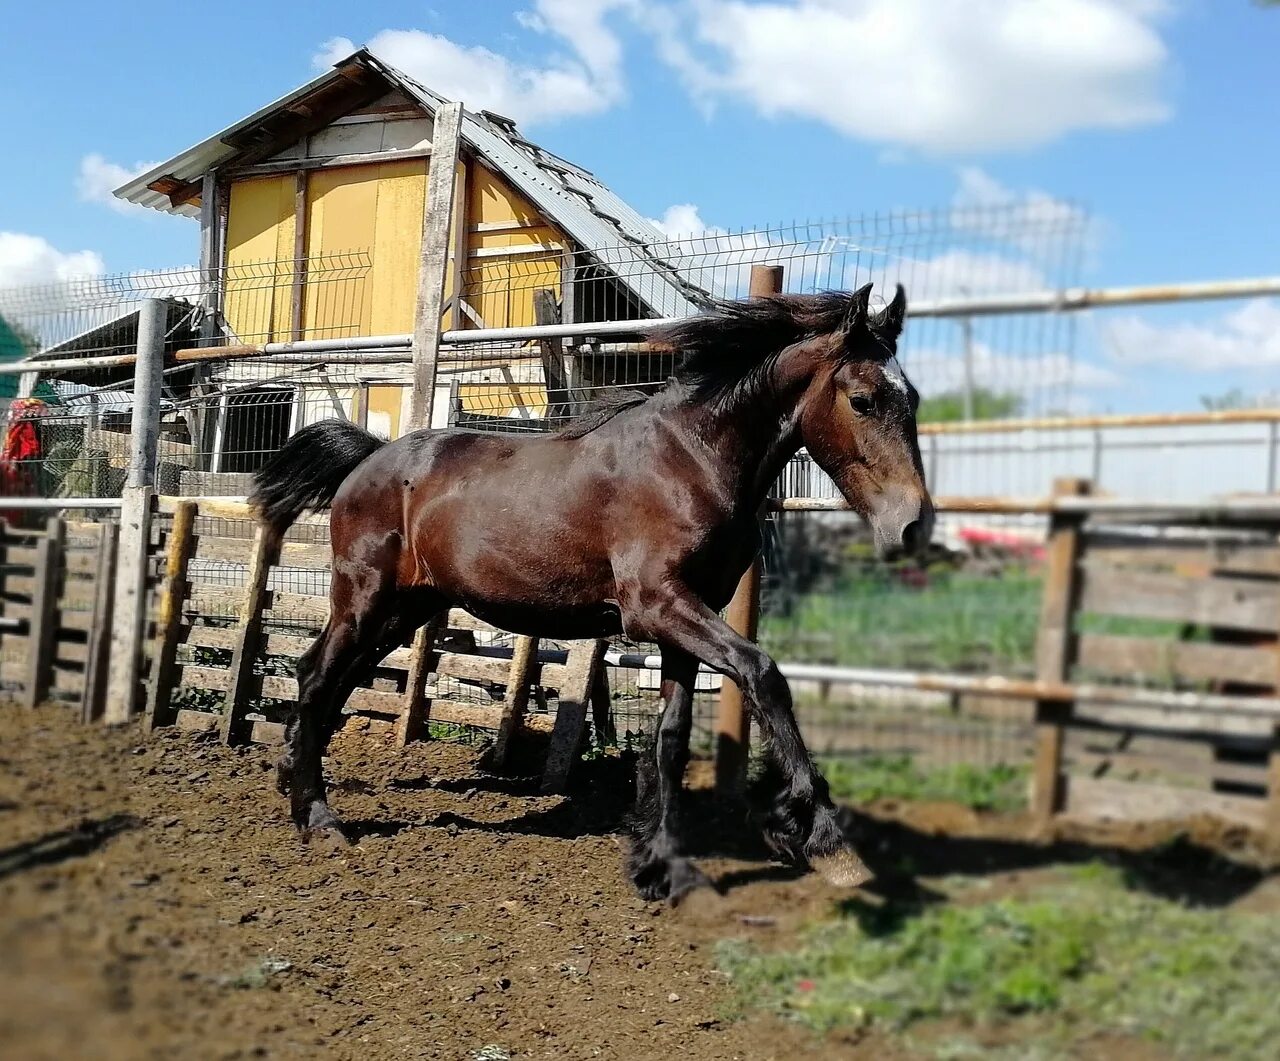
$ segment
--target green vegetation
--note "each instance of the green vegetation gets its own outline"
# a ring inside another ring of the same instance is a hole
[[[1031,674],[1038,619],[1041,579],[1019,568],[1010,568],[999,576],[946,569],[929,570],[924,588],[907,587],[891,568],[871,567],[842,576],[830,592],[799,595],[787,615],[765,614],[760,623],[760,643],[777,658],[803,662],[827,662],[853,666]]]
[[[866,803],[881,799],[955,802],[978,810],[1015,811],[1026,805],[1026,766],[1001,764],[985,767],[964,763],[932,768],[920,767],[907,755],[883,755],[854,759],[827,759],[819,763],[835,799],[857,803]]]
[[[977,386],[972,392],[972,420],[991,420],[1009,418],[1018,415],[1022,409],[1022,399],[1015,393],[999,392]],[[964,396],[962,391],[949,391],[921,400],[917,416],[919,423],[957,422],[964,419]]]
[[[1089,1056],[1083,1042],[1096,1034],[1121,1034],[1147,1040],[1182,1058],[1270,1059],[1280,1036],[1280,1007],[1275,1006],[1273,985],[1280,968],[1280,920],[1231,911],[1195,909],[1128,889],[1122,871],[1095,862],[1069,870],[1028,897],[927,907],[848,901],[837,918],[810,927],[795,951],[767,953],[741,940],[723,943],[719,963],[732,977],[744,1006],[767,1008],[821,1031],[871,1028],[920,1034],[923,1021],[942,1020],[941,1028],[968,1027],[1018,1045],[1005,1053],[954,1031],[918,1044],[944,1057],[1025,1057]]]

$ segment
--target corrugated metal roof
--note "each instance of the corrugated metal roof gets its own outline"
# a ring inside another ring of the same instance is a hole
[[[465,111],[461,130],[464,143],[512,182],[544,215],[566,231],[577,245],[610,270],[657,317],[681,316],[695,311],[708,294],[661,255],[659,249],[666,237],[633,208],[584,169],[546,151],[522,136],[513,122],[495,115]],[[364,49],[336,64],[334,69],[119,188],[114,194],[127,201],[172,213],[198,215],[199,210],[189,206],[173,207],[167,195],[147,186],[165,176],[192,183],[209,169],[233,158],[242,150],[225,142],[241,131],[342,76],[339,69],[355,63],[372,69],[413,97],[432,114],[446,99]]]

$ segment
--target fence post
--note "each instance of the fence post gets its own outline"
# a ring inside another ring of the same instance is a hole
[[[409,430],[415,430],[430,427],[437,371],[450,240],[450,227],[454,212],[455,174],[459,153],[462,103],[448,103],[439,107],[435,113],[424,215],[422,244],[412,345],[413,387]]]
[[[745,783],[750,735],[750,720],[744,708],[742,692],[737,685],[726,677],[722,681],[717,715],[715,760],[716,788],[718,794],[731,797],[742,792]],[[726,621],[736,632],[753,641],[757,635],[763,565],[761,557],[758,553],[741,579],[726,612]],[[751,297],[762,297],[782,293],[783,267],[757,265],[751,267],[749,292]]]
[[[61,517],[51,516],[47,520],[44,534],[37,543],[34,571],[30,629],[28,637],[28,674],[23,690],[23,703],[30,709],[44,702],[52,682],[52,673],[58,630],[58,597],[65,538],[65,523]]]
[[[1036,676],[1042,682],[1063,683],[1068,680],[1075,649],[1073,621],[1080,583],[1079,561],[1082,547],[1082,515],[1054,513],[1050,517],[1048,551],[1036,656]],[[1035,704],[1035,749],[1033,763],[1031,802],[1032,814],[1039,825],[1046,826],[1063,803],[1062,766],[1065,726],[1070,720],[1074,705],[1070,702],[1041,700]],[[1063,478],[1055,480],[1053,490],[1054,497],[1088,495],[1092,484],[1085,479]]]
[[[240,614],[240,636],[233,649],[220,732],[221,740],[227,744],[237,743],[242,737],[242,723],[250,700],[256,692],[254,665],[260,648],[264,613],[270,602],[269,578],[271,570],[279,556],[282,542],[278,534],[264,524],[258,524],[250,557],[244,597]]]
[[[139,698],[146,612],[147,565],[150,540],[150,519],[156,476],[167,305],[164,299],[148,299],[142,304],[139,313],[133,413],[130,444],[130,460],[123,490],[109,678],[102,720],[109,724],[126,723],[132,718]]]
[[[148,683],[144,725],[148,731],[168,722],[170,713],[169,709],[182,615],[182,606],[188,595],[187,572],[195,540],[194,529],[197,505],[194,501],[182,501],[176,506],[167,544],[165,578],[158,613],[151,674]]]
[[[118,524],[103,521],[99,526],[100,537],[97,556],[95,596],[92,615],[92,626],[88,639],[82,712],[83,721],[89,723],[101,717],[107,690],[106,685],[113,622],[116,561],[119,533]]]

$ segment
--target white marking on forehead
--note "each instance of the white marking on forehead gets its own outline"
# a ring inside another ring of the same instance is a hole
[[[903,370],[895,355],[884,362],[881,366],[887,381],[904,394],[908,392],[908,384]]]

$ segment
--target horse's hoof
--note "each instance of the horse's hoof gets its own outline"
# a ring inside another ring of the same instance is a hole
[[[674,907],[690,892],[702,888],[714,889],[714,883],[686,858],[674,858],[667,860],[654,860],[634,870],[632,874],[632,882],[641,898],[654,902],[666,900]]]
[[[832,854],[813,857],[809,860],[812,868],[831,885],[840,888],[857,888],[872,879],[873,874],[852,848],[846,845]]]
[[[332,824],[318,827],[308,827],[300,831],[302,843],[308,845],[313,844],[335,848],[347,848],[353,846],[352,841],[338,824]]]

